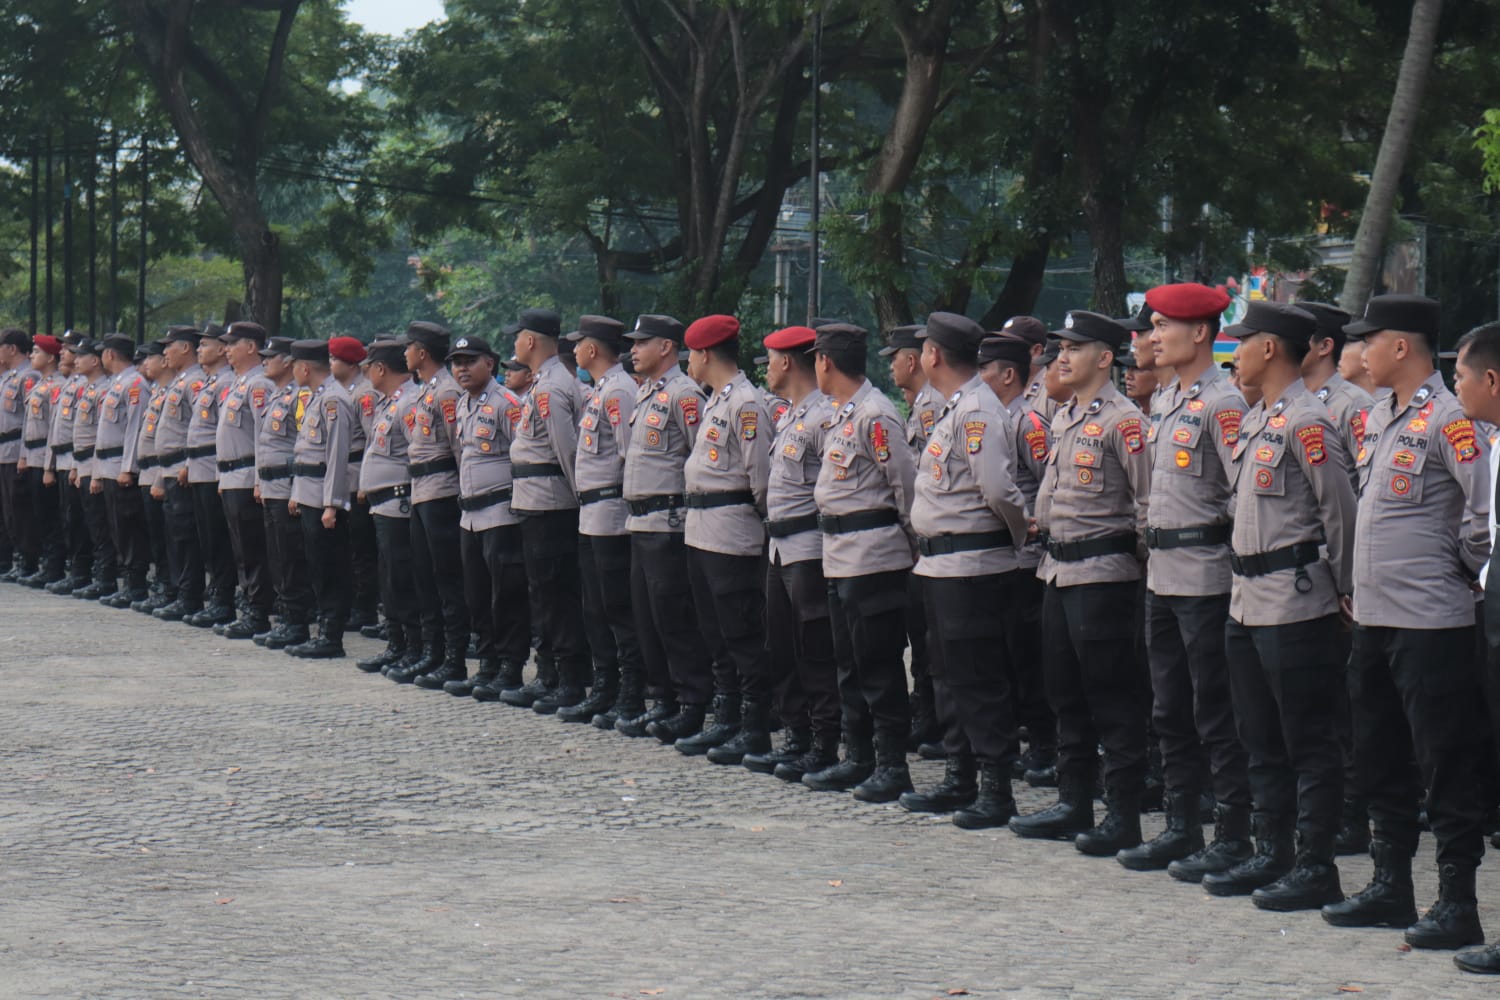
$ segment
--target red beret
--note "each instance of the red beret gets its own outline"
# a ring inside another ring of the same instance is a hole
[[[791,326],[777,331],[766,337],[763,342],[764,347],[780,351],[804,350],[814,344],[816,337],[816,331],[809,327],[801,326]]]
[[[1209,287],[1195,282],[1157,286],[1146,293],[1146,303],[1153,311],[1171,319],[1187,321],[1219,317],[1230,304],[1231,298],[1223,289]]]
[[[33,346],[40,348],[47,353],[55,357],[60,355],[62,345],[58,338],[52,335],[46,334],[38,334],[33,339]]]
[[[363,344],[353,336],[339,336],[331,338],[328,342],[329,357],[351,364],[358,364],[364,360],[367,352]]]
[[[684,341],[688,349],[705,350],[738,337],[740,326],[739,321],[733,316],[717,314],[700,318],[689,325],[686,331]]]

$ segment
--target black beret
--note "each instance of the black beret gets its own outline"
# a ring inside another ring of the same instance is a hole
[[[630,332],[623,334],[629,340],[643,340],[657,338],[669,339],[680,344],[684,342],[685,326],[678,320],[671,316],[656,314],[646,314],[638,317],[635,328]]]
[[[878,353],[880,357],[889,357],[903,349],[921,349],[921,343],[919,336],[924,327],[920,324],[911,324],[892,328],[886,332],[886,346],[882,347]],[[826,323],[822,325],[836,325]],[[819,328],[813,326],[814,331]]]
[[[225,327],[212,321],[207,321],[201,334],[203,339],[210,339],[223,341],[225,332]]]
[[[978,323],[960,314],[945,312],[934,312],[928,316],[926,326],[917,333],[918,338],[931,340],[946,349],[970,356],[975,354],[986,333]]]
[[[509,329],[516,333],[524,330],[554,338],[561,337],[561,321],[559,315],[551,309],[529,308],[522,311],[517,322]]]
[[[508,372],[512,372],[529,371],[529,366],[521,362],[514,357],[501,362],[501,366]]]
[[[1117,353],[1121,346],[1129,342],[1129,332],[1117,321],[1101,314],[1082,310],[1073,310],[1066,315],[1063,329],[1053,332],[1056,337],[1078,343],[1099,342]]]
[[[1242,340],[1259,333],[1272,334],[1303,345],[1308,345],[1317,329],[1317,320],[1312,313],[1296,306],[1263,301],[1251,301],[1243,319],[1223,331],[1225,336]]]
[[[816,328],[817,335],[812,347],[808,348],[808,353],[827,352],[840,352],[855,348],[863,349],[868,335],[866,330],[855,325],[844,323],[833,323]]]
[[[484,339],[476,336],[464,336],[455,341],[446,358],[450,360],[457,356],[486,356],[498,362],[498,356]]]
[[[291,357],[295,360],[320,363],[325,365],[329,364],[329,357],[328,344],[326,340],[305,339],[293,341],[290,347]]]
[[[147,342],[141,347],[147,356],[161,356],[164,352],[164,348],[163,343],[159,340]]]
[[[97,357],[100,352],[100,346],[99,344],[84,337],[80,337],[69,344],[64,346],[78,356],[88,355]]]
[[[1017,316],[1007,320],[1001,330],[1001,334],[1018,337],[1030,344],[1040,345],[1045,343],[1049,335],[1047,327],[1041,320],[1031,316]]]
[[[24,353],[29,353],[33,345],[31,336],[24,330],[17,328],[6,328],[0,335],[0,345],[6,345],[13,346]]]
[[[609,317],[593,315],[584,315],[579,318],[578,329],[566,335],[565,341],[576,343],[586,338],[592,338],[600,341],[617,353],[621,351],[623,344],[624,324]]]
[[[1294,304],[1299,308],[1312,314],[1317,321],[1317,336],[1324,339],[1333,339],[1342,343],[1344,337],[1344,327],[1350,323],[1351,317],[1349,313],[1334,305],[1316,302],[1299,302]]]
[[[1010,362],[1021,368],[1024,374],[1031,364],[1031,343],[1019,337],[1009,336],[988,336],[979,344],[978,359],[981,364],[994,361]]]
[[[1345,335],[1351,339],[1361,339],[1384,330],[1422,334],[1435,345],[1440,334],[1441,307],[1437,301],[1423,296],[1407,294],[1390,294],[1371,298],[1367,304],[1364,317],[1344,327]]]
[[[282,336],[273,336],[268,339],[265,345],[259,352],[260,356],[264,358],[290,355],[293,338]]]
[[[138,365],[142,363],[151,355],[147,345],[143,345],[137,346],[132,356],[132,363]]]
[[[398,338],[386,337],[372,341],[367,350],[366,364],[380,363],[398,372],[408,372],[408,367],[405,358],[405,346]]]
[[[1054,337],[1048,341],[1037,361],[1040,366],[1044,366],[1049,365],[1057,359],[1060,349],[1060,341]]]
[[[1141,333],[1152,330],[1154,326],[1153,317],[1155,310],[1149,305],[1143,304],[1135,315],[1121,319],[1120,323],[1130,332]]]
[[[265,345],[268,335],[264,327],[257,323],[246,321],[236,321],[227,327],[220,339],[227,343],[237,340],[244,339],[254,340],[258,345]]]
[[[134,356],[136,345],[132,338],[122,333],[110,333],[104,337],[100,343],[101,350],[106,349],[112,350],[124,357],[130,358]]]
[[[409,324],[404,337],[404,343],[414,343],[425,348],[435,357],[445,357],[448,350],[450,339],[450,331],[441,325],[425,321],[416,321]]]
[[[195,326],[175,325],[169,327],[161,342],[165,344],[174,343],[187,343],[196,346],[202,335]]]

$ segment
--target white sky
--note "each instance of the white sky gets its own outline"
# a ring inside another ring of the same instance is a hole
[[[399,35],[410,29],[416,28],[443,17],[443,0],[345,0],[344,8],[349,19],[374,32],[393,35]]]

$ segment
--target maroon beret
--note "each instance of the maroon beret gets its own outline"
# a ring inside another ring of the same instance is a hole
[[[367,352],[363,344],[357,339],[351,336],[335,336],[328,341],[329,357],[351,364],[358,364],[365,359]]]
[[[1180,283],[1158,286],[1147,292],[1146,303],[1153,311],[1174,320],[1185,321],[1208,319],[1220,316],[1229,305],[1231,298],[1224,290],[1195,283]]]
[[[740,329],[739,321],[732,315],[715,314],[698,319],[688,326],[684,339],[685,344],[690,350],[705,350],[738,337]]]

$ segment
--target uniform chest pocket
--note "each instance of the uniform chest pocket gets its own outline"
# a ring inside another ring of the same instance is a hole
[[[830,445],[825,453],[824,460],[833,470],[833,479],[839,481],[846,480],[852,475],[857,455],[850,440],[841,438]]]
[[[1084,492],[1096,494],[1104,492],[1105,482],[1102,448],[1081,446],[1075,448],[1070,460],[1072,471],[1073,486]]]
[[[116,423],[123,412],[119,406],[117,400],[112,397],[106,397],[103,405],[102,414],[102,418],[109,423]]]
[[[244,412],[242,403],[235,398],[225,402],[222,418],[226,424],[236,427],[241,425]]]
[[[322,443],[324,432],[322,416],[317,415],[315,411],[309,410],[304,418],[303,429],[307,436],[309,441],[313,443]]]
[[[961,452],[953,446],[951,435],[944,433],[938,433],[931,438],[922,454],[927,463],[927,470],[930,478],[938,491],[946,493],[954,489],[961,470],[960,465],[963,460]]]
[[[1165,441],[1173,447],[1180,448],[1195,449],[1202,435],[1202,424],[1200,415],[1190,414],[1183,414],[1172,420],[1168,429],[1164,429],[1166,433]]]
[[[1286,478],[1284,458],[1286,447],[1284,441],[1278,444],[1261,438],[1249,446],[1249,464],[1248,471],[1251,478],[1251,488],[1255,494],[1268,496],[1285,496]]]
[[[705,437],[698,445],[703,459],[709,467],[719,471],[727,470],[730,466],[731,455],[730,446],[726,440],[712,440],[707,437],[709,432],[716,429],[711,427],[705,430]]]
[[[3,407],[6,412],[15,413],[20,410],[20,401],[14,389],[10,389],[5,392],[3,403]]]
[[[1423,470],[1427,456],[1423,449],[1398,447],[1391,455],[1389,460],[1377,466],[1372,463],[1366,471],[1367,477],[1378,477],[1377,482],[1381,498],[1401,504],[1417,504],[1421,502],[1423,491]]]

